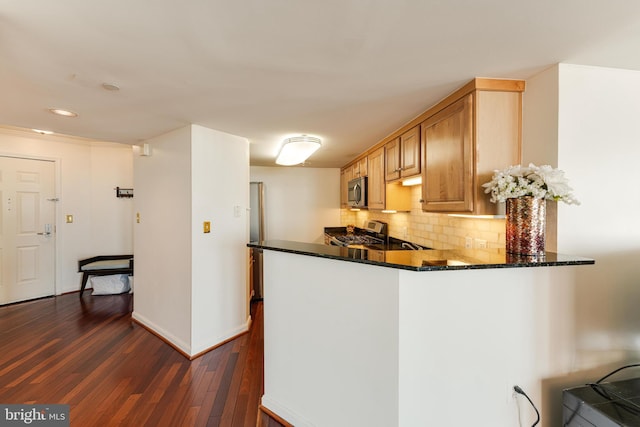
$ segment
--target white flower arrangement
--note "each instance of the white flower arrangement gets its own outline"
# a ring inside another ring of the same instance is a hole
[[[549,165],[537,166],[531,163],[526,167],[519,165],[515,166],[511,166],[502,171],[495,171],[491,181],[483,184],[486,193],[491,193],[491,202],[495,203],[500,202],[504,202],[510,198],[516,198],[524,196],[532,196],[536,198],[564,202],[568,204],[574,204],[579,205],[580,203],[572,194],[572,188],[568,186],[568,181],[564,176],[564,171],[553,168]]]

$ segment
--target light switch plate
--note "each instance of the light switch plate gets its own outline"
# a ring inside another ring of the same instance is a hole
[[[67,214],[65,219],[66,221],[66,223],[73,223],[73,215]]]
[[[211,227],[211,225],[210,221],[205,221],[203,224],[203,232],[206,233],[210,233]]]

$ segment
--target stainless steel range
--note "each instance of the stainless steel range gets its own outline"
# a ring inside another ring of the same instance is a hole
[[[331,236],[330,244],[338,246],[370,245],[380,245],[385,244],[385,241],[382,239],[367,235],[351,234],[352,235],[347,234],[345,235]]]
[[[387,228],[387,224],[379,221],[367,221],[362,229],[354,230],[353,227],[348,227],[347,230],[353,230],[352,232],[346,232],[335,234],[328,233],[325,229],[325,243],[332,245],[345,247],[364,246],[385,245],[388,239]]]
[[[344,227],[325,227],[325,244],[360,249],[393,250],[417,250],[428,249],[414,243],[408,242],[388,236],[388,227],[386,223],[379,221],[365,221],[363,228],[356,228],[352,226]]]

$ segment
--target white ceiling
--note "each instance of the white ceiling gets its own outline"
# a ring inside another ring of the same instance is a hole
[[[62,134],[134,144],[190,123],[197,124],[248,138],[251,143],[251,163],[271,166],[284,137],[302,133],[322,137],[324,146],[308,160],[311,167],[339,167],[474,77],[527,78],[553,64],[563,62],[640,70],[640,2],[635,0],[235,0],[56,0],[0,0],[0,124],[28,128],[49,129]],[[54,107],[69,109],[80,114],[74,119],[51,115],[46,109]],[[107,91],[100,86],[105,82],[120,86],[120,92]]]

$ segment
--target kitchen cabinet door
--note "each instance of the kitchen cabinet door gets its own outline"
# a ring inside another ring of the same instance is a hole
[[[477,90],[461,98],[426,120],[422,124],[423,172],[422,194],[423,200],[422,209],[431,212],[448,212],[467,213],[477,215],[498,215],[499,204],[489,203],[489,196],[485,194],[482,184],[490,180],[494,170],[517,164],[521,162],[521,125],[522,97],[519,91]]]
[[[368,175],[367,167],[368,165],[367,157],[363,157],[363,158],[356,160],[352,165],[352,174],[353,178],[364,177]]]
[[[348,183],[353,177],[353,169],[351,165],[348,166],[341,169],[340,182],[341,190],[340,195],[341,193],[341,207],[345,208],[348,207]]]
[[[424,165],[422,191],[423,205],[423,210],[432,211],[472,212],[473,208],[473,150],[472,94],[464,97],[422,123],[422,138],[424,157]]]
[[[399,137],[384,145],[384,149],[385,171],[385,181],[392,181],[400,178],[401,174],[401,163],[400,139]]]
[[[386,190],[385,175],[385,147],[381,147],[368,155],[368,205],[369,209],[385,209]]]
[[[404,133],[399,137],[385,144],[385,180],[388,182],[407,177],[418,175],[421,169],[420,154],[420,126],[417,126]]]
[[[403,134],[400,138],[400,150],[401,154],[400,169],[401,167],[400,176],[402,178],[409,177],[414,175],[418,175],[421,171],[420,145],[420,126],[416,126]]]

